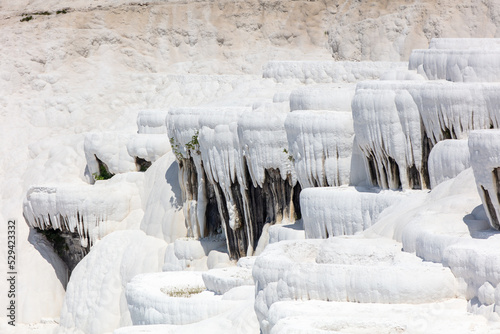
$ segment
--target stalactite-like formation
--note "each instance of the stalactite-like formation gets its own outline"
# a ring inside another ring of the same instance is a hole
[[[284,124],[287,112],[279,109],[270,111],[251,111],[246,108],[227,108],[190,108],[172,109],[167,117],[167,121],[172,147],[180,164],[181,182],[185,199],[185,214],[190,235],[197,238],[206,236],[217,231],[216,225],[224,231],[231,258],[237,258],[254,253],[265,225],[278,223],[284,220],[294,221],[296,213],[300,214],[298,195],[300,188],[297,183],[293,167],[285,148],[288,146]],[[213,209],[217,205],[217,213]]]
[[[69,236],[73,239],[75,232],[78,236],[83,250],[89,250],[94,243],[123,224],[123,228],[127,227],[126,219],[131,212],[141,207],[137,182],[142,182],[142,173],[133,173],[129,176],[117,175],[108,181],[99,181],[94,185],[83,184],[58,186],[34,186],[30,188],[23,204],[23,214],[29,225],[40,230],[56,230],[65,237]]]
[[[370,173],[373,184],[386,188],[396,189],[429,188],[430,184],[427,162],[431,150],[436,143],[448,139],[465,139],[469,132],[476,129],[498,128],[500,124],[500,83],[456,83],[439,81],[373,81],[358,84],[352,105],[353,109],[354,128],[359,146],[366,158],[367,169]]]

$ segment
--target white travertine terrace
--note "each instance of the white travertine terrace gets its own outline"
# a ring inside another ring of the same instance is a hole
[[[289,113],[285,121],[285,128],[288,139],[287,150],[302,188],[346,185],[350,183],[352,157],[353,153],[354,133],[352,118],[352,114],[346,111],[313,110],[309,111],[296,111]],[[359,170],[365,166],[358,166]]]
[[[283,82],[294,79],[306,84],[315,83],[338,83],[342,82],[349,83],[355,83],[362,80],[371,80],[378,79],[386,70],[398,68],[403,69],[407,67],[407,63],[401,62],[373,62],[363,61],[359,62],[341,61],[272,61],[263,66],[263,78],[272,78],[278,82]]]
[[[377,220],[379,215],[388,207],[392,205],[396,205],[406,198],[404,193],[386,190],[382,191],[376,188],[348,187],[321,187],[303,189],[300,196],[301,210],[306,238],[313,239],[326,239],[333,236],[352,235],[361,232],[373,225]]]
[[[427,169],[427,161],[430,150],[437,142],[447,139],[465,139],[471,130],[495,128],[500,127],[500,83],[454,83],[442,81],[372,81],[358,84],[356,94],[353,100],[353,108],[354,128],[359,146],[366,157],[370,167],[372,180],[381,187],[395,189],[399,188],[430,187]]]

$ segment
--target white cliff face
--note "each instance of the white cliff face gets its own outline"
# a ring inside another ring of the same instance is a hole
[[[328,31],[328,43],[335,60],[381,60],[390,61],[407,60],[413,49],[427,48],[430,39],[438,37],[472,37],[476,38],[497,37],[498,27],[496,23],[498,19],[499,5],[496,1],[490,0],[480,4],[472,2],[465,2],[458,4],[450,0],[443,1],[426,0],[418,2],[362,3],[337,3],[332,11],[335,23]]]

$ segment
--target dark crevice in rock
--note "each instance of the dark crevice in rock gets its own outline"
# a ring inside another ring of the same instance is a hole
[[[413,189],[419,189],[421,188],[420,179],[420,174],[418,170],[415,165],[411,165],[411,166],[407,168],[407,173],[410,186]]]
[[[214,186],[207,181],[205,184],[205,189],[207,197],[207,203],[205,215],[206,219],[206,227],[205,231],[206,233],[205,237],[220,234],[221,232],[221,219],[218,208],[217,201],[215,194]]]
[[[229,254],[232,259],[237,259],[246,255],[247,244],[246,242],[247,238],[245,231],[241,226],[234,229],[232,229],[230,225],[230,221],[229,212],[227,206],[227,202],[224,196],[223,191],[219,184],[217,182],[214,186],[220,216],[221,216],[226,236],[226,240]]]
[[[300,182],[297,182],[293,189],[292,201],[294,210],[295,212],[295,220],[301,219],[300,197],[301,187],[299,183]]]
[[[430,179],[428,169],[428,159],[433,146],[431,141],[424,129],[422,123],[422,136],[421,147],[422,157],[420,171],[415,164],[406,166],[405,169],[401,170],[399,165],[393,157],[386,155],[383,156],[383,160],[381,164],[379,164],[373,151],[365,152],[366,164],[371,183],[375,186],[383,188],[388,187],[392,189],[398,189],[402,188],[401,173],[406,173],[408,184],[411,189],[425,189],[430,188]],[[443,135],[445,136],[452,136],[452,131],[445,129]]]
[[[284,218],[289,218],[292,222],[295,218],[295,212],[300,213],[300,202],[299,197],[300,189],[300,185],[293,186],[290,175],[283,181],[279,169],[267,169],[265,172],[265,179],[262,187],[256,187],[250,186],[246,192],[246,196],[248,200],[248,210],[249,216],[247,220],[251,225],[252,238],[251,243],[254,250],[257,246],[258,242],[265,224],[274,224],[281,221]],[[248,184],[252,184],[250,178]],[[246,174],[248,178],[248,169]]]
[[[425,131],[422,131],[422,162],[420,174],[422,179],[422,183],[419,188],[413,187],[415,189],[429,189],[430,187],[430,178],[428,168],[428,159],[433,146],[433,145],[430,139]]]
[[[70,274],[79,262],[87,255],[90,250],[90,245],[84,248],[81,244],[81,239],[78,233],[65,230],[56,229],[49,229],[43,230],[35,227],[36,231],[44,236],[51,244],[56,253],[67,266]]]
[[[492,226],[493,224],[496,229],[499,229],[500,226],[496,212],[491,200],[489,193],[482,185],[481,188],[484,195],[486,207],[487,210],[490,215]]]
[[[376,164],[375,157],[372,155],[374,154],[368,154],[367,159],[368,169],[371,183],[374,185],[379,185],[378,179],[379,179],[377,166]]]
[[[449,131],[451,130],[445,127],[442,131],[442,140],[452,139],[453,138],[452,133],[452,131]]]
[[[152,162],[146,160],[138,157],[135,158],[135,163],[137,167],[140,172],[145,172],[152,164]]]
[[[193,159],[189,158],[190,159],[185,159],[179,163],[180,168],[184,173],[187,177],[186,178],[187,184],[185,185],[187,192],[190,196],[184,200],[191,199],[196,199],[198,195],[198,174]]]
[[[183,202],[197,201],[199,196],[198,192],[199,190],[199,176],[201,176],[201,180],[207,180],[202,164],[200,169],[202,174],[198,176],[198,170],[192,156],[190,158],[179,160],[179,169],[180,183],[184,185],[182,193],[183,195]],[[204,233],[199,237],[206,237],[215,235],[221,233],[221,215],[219,210],[216,190],[213,185],[206,181],[204,183],[206,206],[204,214],[205,216],[205,226]],[[193,215],[197,215],[197,212],[189,212],[186,216],[186,220],[194,219]],[[187,226],[194,226],[196,222],[187,222]],[[191,208],[197,211],[197,203],[196,208]]]
[[[401,180],[400,176],[399,167],[397,163],[393,158],[389,157],[388,156],[388,161],[390,172],[391,178],[391,182],[390,187],[393,189],[397,189],[401,188]]]

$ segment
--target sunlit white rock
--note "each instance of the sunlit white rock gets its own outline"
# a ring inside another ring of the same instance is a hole
[[[332,238],[327,240],[286,241],[270,244],[261,256],[257,258],[253,270],[253,275],[257,288],[255,309],[261,325],[261,330],[266,334],[269,330],[269,309],[274,303],[284,300],[312,299],[328,301],[346,301],[362,303],[404,303],[415,304],[439,301],[457,296],[457,284],[450,270],[438,264],[424,262],[413,254],[402,252],[399,243],[386,239],[340,238]]]
[[[187,270],[204,271],[219,266],[225,266],[234,265],[227,255],[227,248],[225,239],[220,235],[217,236],[199,239],[187,238],[178,238],[167,247],[164,258],[163,271],[176,271]]]
[[[144,174],[144,215],[141,224],[141,229],[149,235],[154,236],[169,242],[173,242],[178,238],[187,236],[187,231],[182,207],[183,207],[181,190],[178,173],[179,171],[178,164],[173,153],[170,152],[153,163]]]
[[[470,333],[471,329],[487,333],[499,329],[497,324],[493,324],[481,316],[473,316],[466,311],[466,301],[458,299],[452,299],[442,302],[413,305],[407,304],[387,304],[340,302],[312,301],[282,301],[273,304],[269,312],[270,330],[271,334],[286,333],[304,334],[315,333],[323,333],[327,331],[361,333],[396,333],[400,332],[415,333],[430,332]]]
[[[367,165],[373,181],[381,187],[396,189],[400,186],[404,189],[416,187],[429,188],[426,162],[430,150],[437,142],[447,139],[464,139],[471,130],[495,128],[499,127],[500,85],[496,83],[465,83],[402,81],[372,81],[358,84],[352,105],[353,109],[354,128],[359,146],[367,159]]]
[[[223,295],[230,290],[236,287],[248,285],[253,286],[254,282],[252,276],[252,270],[247,268],[234,266],[232,267],[223,268],[217,269],[212,269],[202,274],[202,277],[207,290],[211,291],[219,295]]]
[[[125,297],[125,289],[129,281],[138,274],[158,271],[161,267],[161,259],[167,243],[159,239],[147,236],[141,231],[120,231],[110,234],[94,246],[90,252],[75,268],[67,287],[65,299],[61,314],[61,326],[64,331],[80,331],[91,334],[97,334],[111,331],[118,327],[132,325],[132,320]]]
[[[214,316],[229,310],[234,306],[235,302],[228,300],[222,300],[222,296],[216,295],[212,292],[206,291],[201,272],[188,271],[176,272],[152,273],[135,276],[127,285],[126,298],[132,321],[134,325],[158,324],[171,324],[178,325],[194,323]]]
[[[288,114],[285,123],[286,134],[288,139],[287,145],[284,149],[293,163],[298,180],[303,188],[318,186],[335,186],[346,185],[350,183],[352,155],[354,138],[354,131],[352,125],[352,116],[350,112],[323,111],[295,111]],[[365,166],[358,166],[362,171]]]
[[[127,150],[128,154],[132,157],[137,158],[137,157],[150,162],[154,162],[171,150],[171,146],[168,138],[166,134],[136,134],[138,135],[131,136],[127,144]]]
[[[401,192],[389,191],[380,191],[379,189],[367,188],[341,187],[321,187],[319,188],[308,188],[303,190],[300,196],[302,217],[306,238],[321,238],[325,239],[332,236],[349,235],[353,235],[366,229],[375,223],[383,210],[392,205],[396,205],[407,197]]]
[[[302,218],[294,223],[287,223],[270,226],[268,231],[269,237],[269,243],[273,243],[278,242],[285,240],[300,240],[305,239],[305,233]]]
[[[468,140],[445,140],[437,143],[432,149],[429,155],[428,164],[429,175],[431,188],[433,188],[442,182],[456,177],[459,173],[470,167],[470,156],[468,148]]]
[[[291,92],[289,99],[291,111],[300,110],[317,110],[340,111],[351,111],[351,102],[355,92],[355,84],[323,84],[321,85],[310,85],[299,88]]]
[[[131,138],[130,134],[118,132],[92,132],[85,135],[84,149],[89,175],[98,176],[101,174],[99,164],[97,159],[104,163],[108,172],[114,174],[137,171],[138,169],[135,163],[135,159],[128,152],[127,145]]]
[[[262,187],[264,182],[266,169],[278,169],[283,180],[290,176],[294,185],[296,181],[295,171],[291,162],[285,150],[288,147],[287,136],[284,123],[286,118],[289,113],[255,112],[242,114],[238,120],[238,132],[239,142],[242,149],[242,153],[246,158],[246,163],[254,186]]]
[[[168,112],[168,108],[163,109],[143,109],[138,112],[137,120],[138,134],[167,134],[167,129],[165,119]]]

